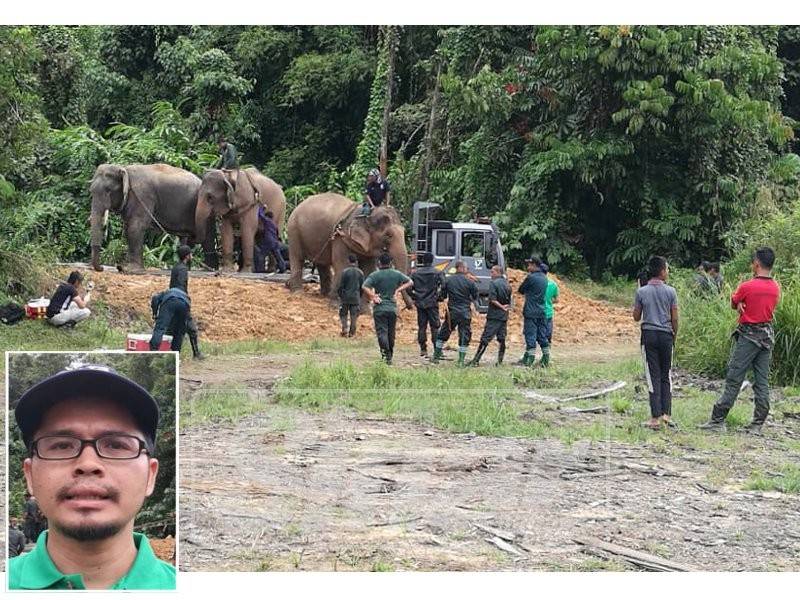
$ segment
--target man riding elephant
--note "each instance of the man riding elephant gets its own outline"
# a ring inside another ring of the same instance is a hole
[[[352,254],[356,256],[365,276],[374,271],[377,257],[384,253],[388,253],[397,269],[404,273],[407,271],[407,254],[404,228],[396,211],[392,208],[384,206],[376,207],[368,217],[360,217],[360,205],[341,195],[334,193],[324,193],[308,197],[294,209],[287,223],[291,277],[286,285],[295,290],[301,290],[304,260],[308,260],[317,268],[320,279],[320,292],[335,302],[340,275],[348,265],[348,257]],[[410,298],[406,293],[404,299],[407,306],[412,306]]]
[[[143,270],[143,248],[145,233],[149,228],[179,236],[182,243],[195,244],[197,194],[201,184],[200,178],[189,172],[166,164],[132,164],[128,165],[102,164],[95,171],[90,187],[91,199],[91,262],[94,270],[101,271],[100,256],[106,217],[109,211],[121,214],[124,225],[124,234],[128,247],[128,264],[121,269]],[[209,237],[211,241],[203,246],[208,263],[214,253],[213,236],[206,236],[213,223],[207,217],[200,225],[204,238]]]
[[[218,145],[220,156],[215,168],[225,170],[231,170],[238,169],[239,167],[236,149],[234,145],[229,143],[225,138],[220,138]]]

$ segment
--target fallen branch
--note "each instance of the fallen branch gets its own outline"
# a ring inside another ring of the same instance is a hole
[[[524,557],[524,554],[515,547],[498,537],[494,537],[492,538],[485,538],[485,542],[486,541],[494,545],[500,549],[504,551],[515,555],[520,557]]]
[[[239,518],[261,520],[265,521],[269,523],[273,523],[269,518],[254,515],[250,515],[233,513],[221,512],[221,514],[224,516]]]
[[[574,538],[573,541],[577,544],[584,546],[586,551],[599,551],[616,556],[618,556],[627,562],[650,571],[669,572],[690,572],[699,571],[700,569],[664,559],[656,555],[631,549],[595,538]]]
[[[418,521],[422,519],[422,516],[419,516],[411,518],[406,519],[377,523],[373,523],[366,525],[369,527],[379,527],[395,525],[404,524]]]
[[[387,477],[378,475],[374,475],[360,471],[351,467],[347,467],[347,471],[356,473],[364,477],[374,479],[391,483],[397,483],[397,480]]]
[[[608,406],[598,406],[596,407],[587,408],[571,407],[566,407],[560,408],[561,411],[567,413],[587,413],[600,414],[608,412]]]
[[[562,472],[560,475],[561,479],[570,480],[594,477],[614,476],[627,473],[624,469],[615,469],[617,470],[595,471],[571,472]]]
[[[540,394],[531,390],[527,390],[524,394],[525,398],[529,399],[540,400],[548,402],[561,403],[583,400],[599,397],[609,394],[624,388],[627,384],[625,381],[618,381],[610,386],[597,391],[582,394],[565,398],[562,398]]]
[[[519,536],[511,532],[506,531],[490,527],[473,522],[471,525],[476,528],[484,532],[507,541],[510,542],[514,542]]]

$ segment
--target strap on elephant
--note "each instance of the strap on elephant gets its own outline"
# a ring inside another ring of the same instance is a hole
[[[244,173],[247,179],[250,184],[253,191],[253,200],[248,204],[240,209],[234,210],[229,211],[228,215],[233,216],[238,216],[241,214],[246,212],[255,206],[261,204],[260,195],[259,191],[254,184],[252,179],[249,173],[245,170],[240,170],[239,169],[240,173]]]
[[[161,224],[155,216],[141,199],[139,199],[134,193],[134,196],[146,212],[161,230],[165,235],[171,235],[166,230]]]
[[[317,260],[325,250],[331,241],[342,234],[342,226],[344,223],[356,209],[361,206],[357,204],[345,210],[335,224],[327,240],[320,250],[312,260],[312,264],[315,264]]]

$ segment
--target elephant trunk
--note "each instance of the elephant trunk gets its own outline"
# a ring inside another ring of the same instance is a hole
[[[195,216],[195,243],[202,244],[205,242],[209,226],[209,222],[212,212],[210,204],[204,198],[198,198]]]
[[[100,262],[100,254],[102,245],[103,237],[104,215],[107,214],[107,210],[99,206],[93,206],[90,217],[90,228],[91,234],[90,238],[91,250],[91,265],[94,270],[102,272],[103,268]]]

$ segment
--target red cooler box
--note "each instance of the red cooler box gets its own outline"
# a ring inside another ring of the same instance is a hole
[[[149,342],[153,334],[129,334],[127,336],[127,342],[126,351],[149,351]],[[172,336],[164,335],[159,348],[160,351],[169,351],[171,346]]]
[[[49,305],[49,299],[44,297],[37,299],[33,299],[26,303],[25,309],[27,318],[32,319],[46,319],[46,311]]]

